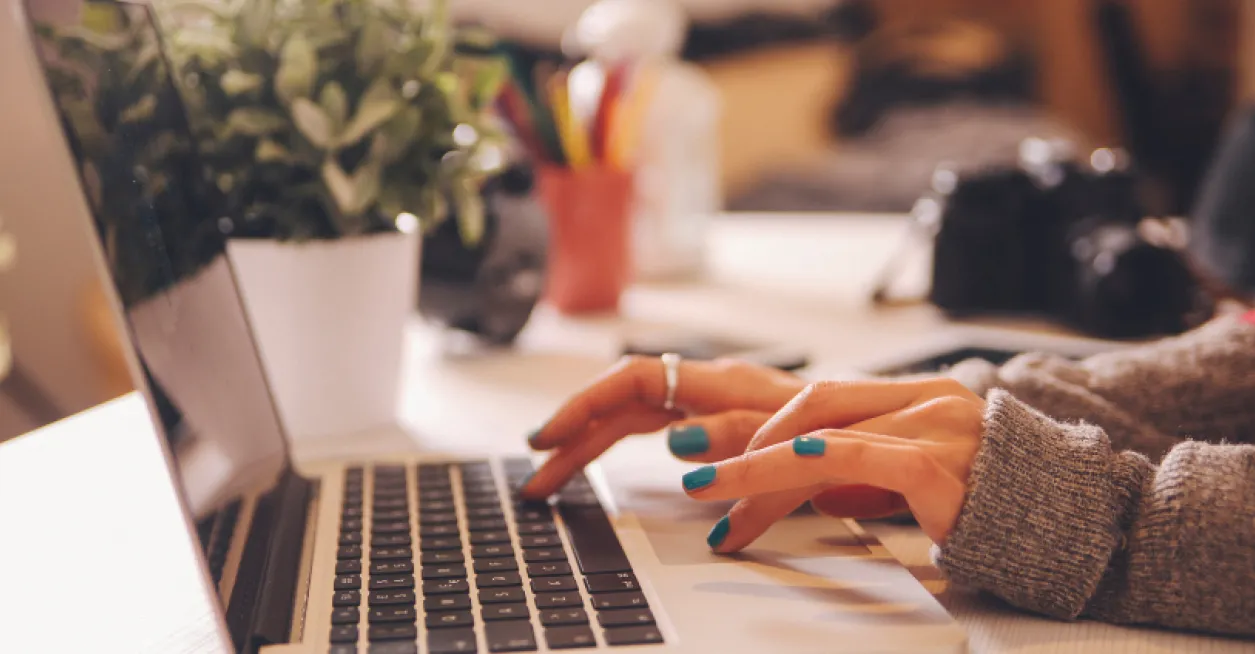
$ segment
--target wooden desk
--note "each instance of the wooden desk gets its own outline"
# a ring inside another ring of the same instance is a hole
[[[719,220],[713,226],[708,279],[698,284],[639,285],[628,291],[620,317],[569,319],[541,309],[512,350],[481,350],[414,324],[401,416],[407,429],[331,441],[298,443],[298,458],[365,454],[416,448],[472,454],[525,452],[524,434],[543,422],[558,403],[615,359],[623,335],[663,327],[703,330],[716,334],[803,347],[829,369],[841,369],[958,330],[926,305],[877,311],[866,300],[880,265],[897,245],[904,221],[890,217],[743,216]],[[1066,623],[1035,617],[1007,607],[990,597],[946,588],[928,559],[929,542],[916,527],[865,523],[941,600],[969,632],[972,652],[1113,652],[1138,653],[1255,651],[1255,644],[1147,629],[1131,629],[1088,622]],[[917,270],[906,283],[918,287],[923,273]],[[668,456],[660,439],[657,455]]]

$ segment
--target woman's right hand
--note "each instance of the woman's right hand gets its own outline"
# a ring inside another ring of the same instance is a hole
[[[652,433],[668,427],[668,448],[680,459],[697,462],[715,462],[742,454],[760,427],[807,385],[803,379],[775,369],[733,360],[681,361],[674,410],[664,410],[666,387],[663,364],[657,357],[626,357],[570,400],[540,429],[528,439],[534,449],[551,452],[549,458],[523,487],[524,497],[543,498],[557,491],[575,474],[625,436]]]

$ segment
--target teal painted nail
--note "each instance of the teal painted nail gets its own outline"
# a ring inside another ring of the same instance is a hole
[[[726,514],[715,524],[709,533],[707,539],[708,544],[711,549],[715,549],[722,543],[730,529],[730,522],[729,518]]]
[[[685,474],[682,479],[683,486],[686,490],[691,491],[699,489],[709,485],[714,481],[716,474],[716,468],[710,465],[706,465]]]
[[[705,453],[709,448],[709,438],[705,429],[698,425],[691,425],[677,427],[670,430],[668,434],[668,446],[671,452],[678,456],[684,456]]]
[[[826,443],[822,438],[807,436],[800,436],[793,439],[793,450],[797,455],[811,457],[824,455]]]

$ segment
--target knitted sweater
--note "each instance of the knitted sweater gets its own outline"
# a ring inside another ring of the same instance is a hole
[[[975,460],[965,505],[947,541],[932,552],[941,571],[955,583],[986,590],[1019,607],[1065,619],[1080,617],[1251,636],[1255,632],[1255,327],[1250,318],[1224,317],[1182,336],[1077,362],[1049,355],[1025,354],[998,368],[980,360],[960,363],[948,373],[987,399],[983,439]]]

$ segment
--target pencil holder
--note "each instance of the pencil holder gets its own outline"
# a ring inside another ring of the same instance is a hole
[[[562,313],[571,314],[616,311],[630,272],[630,223],[633,177],[631,172],[600,166],[579,169],[542,165],[538,172],[539,189],[550,215],[550,252],[545,293],[545,299]]]

